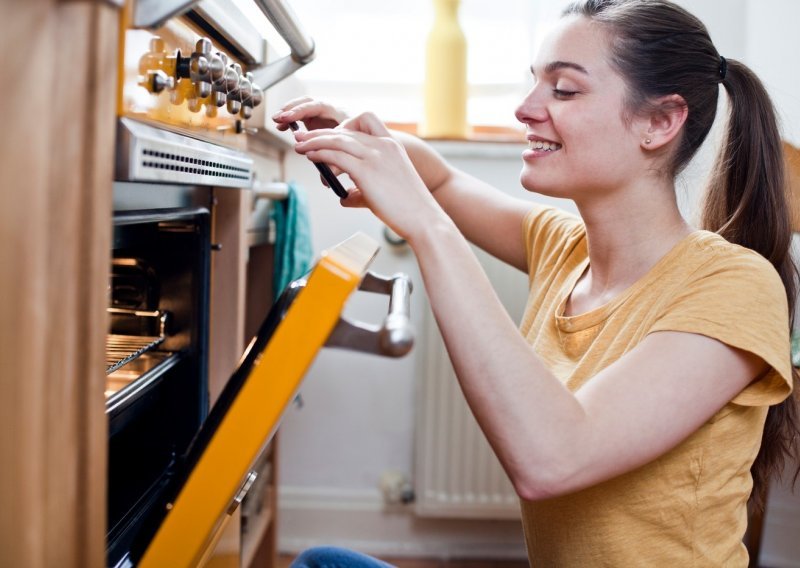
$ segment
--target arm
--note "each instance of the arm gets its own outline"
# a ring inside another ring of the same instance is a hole
[[[411,162],[425,185],[445,211],[468,240],[495,257],[523,271],[528,270],[524,244],[521,239],[523,219],[532,206],[530,202],[508,196],[490,185],[451,166],[429,145],[417,137],[401,132],[392,132],[392,136],[403,145]],[[304,121],[309,129],[332,128],[347,121],[344,113],[324,103],[308,98],[300,98],[286,104],[283,110],[290,114],[280,114],[273,117],[282,129],[291,121]],[[358,206],[363,204],[357,200],[348,200],[348,206]],[[487,220],[491,220],[492,230],[487,230]]]
[[[358,186],[362,199],[379,217],[408,239],[418,258],[429,299],[467,401],[520,496],[526,499],[539,499],[572,492],[632,470],[669,451],[711,417],[766,367],[762,359],[701,335],[675,332],[652,333],[627,355],[601,372],[584,388],[573,394],[567,390],[536,356],[501,305],[472,251],[452,220],[432,198],[404,152],[379,122],[366,115],[352,124],[360,133],[320,132],[300,134],[298,150],[313,159],[329,162],[348,172]]]

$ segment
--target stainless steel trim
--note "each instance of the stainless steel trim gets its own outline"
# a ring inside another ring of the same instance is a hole
[[[182,14],[186,12],[199,2],[199,0],[136,0],[133,17],[133,26],[137,28],[154,28],[158,27],[171,18]]]
[[[130,118],[121,118],[118,123],[117,150],[115,180],[158,183],[200,185],[220,187],[251,188],[254,176],[253,160],[243,153],[146,124]]]
[[[391,357],[399,357],[408,353],[413,346],[414,339],[412,326],[410,320],[410,297],[412,285],[408,276],[404,274],[398,274],[387,278],[368,271],[360,285],[360,290],[391,295],[388,314],[381,326],[375,326],[358,322],[351,322],[344,318],[340,319],[326,343],[327,347],[336,347]]]
[[[239,51],[239,55],[248,65],[261,66],[266,62],[266,40],[263,36],[236,4],[230,0],[203,0],[194,9],[195,13],[205,21]]]
[[[302,28],[296,15],[287,3],[283,0],[255,0],[255,2],[288,45],[291,51],[290,55],[261,69],[251,69],[255,82],[264,90],[290,75],[306,64],[313,60],[315,53],[315,45],[313,40]]]

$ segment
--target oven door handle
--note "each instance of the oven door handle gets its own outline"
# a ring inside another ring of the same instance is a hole
[[[412,291],[412,283],[406,274],[396,274],[390,277],[381,276],[368,271],[360,283],[359,290],[385,294],[390,296],[388,313],[381,326],[377,326],[358,322],[353,322],[341,317],[328,339],[325,347],[333,347],[392,357],[401,357],[411,350],[414,340],[413,327],[410,320],[410,295]]]
[[[292,9],[285,0],[255,0],[255,2],[275,29],[288,45],[290,49],[289,55],[266,66],[259,69],[249,69],[253,74],[253,80],[261,89],[265,90],[293,73],[314,59],[315,55],[315,44],[312,37],[306,33]]]

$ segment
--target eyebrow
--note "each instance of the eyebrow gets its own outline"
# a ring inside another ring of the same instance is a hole
[[[590,73],[584,67],[578,64],[573,62],[563,61],[554,61],[547,64],[544,69],[545,74],[550,74],[562,69],[573,69],[587,75]],[[532,65],[531,65],[530,69],[532,74],[535,76],[536,74]]]

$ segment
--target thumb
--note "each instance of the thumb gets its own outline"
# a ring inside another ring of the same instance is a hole
[[[348,193],[347,197],[340,200],[340,204],[344,207],[354,208],[365,207],[367,206],[367,204],[363,194],[357,187],[353,187],[348,189]]]
[[[341,123],[342,127],[357,131],[371,135],[385,137],[391,134],[384,124],[374,113],[367,112],[346,120]]]

